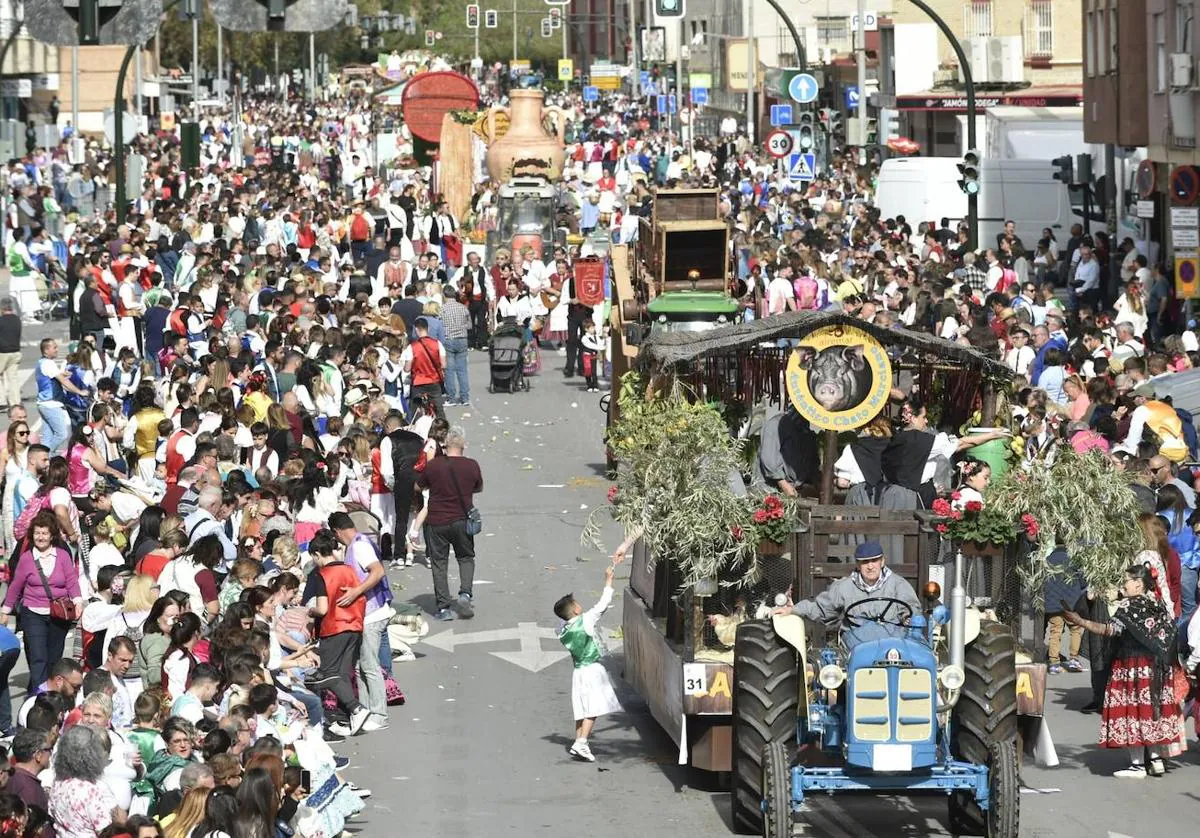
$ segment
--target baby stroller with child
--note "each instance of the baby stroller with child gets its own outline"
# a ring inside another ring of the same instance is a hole
[[[514,393],[520,390],[529,391],[530,385],[524,373],[524,357],[527,343],[524,329],[516,324],[500,324],[492,335],[489,345],[489,367],[490,371],[488,389],[489,393],[502,392]]]

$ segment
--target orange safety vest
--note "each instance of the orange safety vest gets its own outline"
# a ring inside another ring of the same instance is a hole
[[[319,637],[324,638],[351,631],[359,632],[363,630],[366,607],[366,597],[359,597],[348,607],[339,606],[337,602],[344,592],[360,584],[358,577],[352,568],[341,562],[335,562],[320,568],[319,571],[325,583],[328,606],[328,611],[321,619],[319,626]]]

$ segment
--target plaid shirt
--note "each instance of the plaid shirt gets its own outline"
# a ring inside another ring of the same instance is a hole
[[[968,265],[963,270],[963,280],[975,294],[981,294],[986,291],[987,283],[987,273],[974,265]]]
[[[470,313],[466,306],[454,299],[445,299],[442,305],[442,318],[446,339],[467,339],[470,327]]]

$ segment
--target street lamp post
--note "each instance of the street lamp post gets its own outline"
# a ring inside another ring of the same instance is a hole
[[[961,44],[949,26],[924,0],[911,0],[914,4],[932,19],[946,37],[955,53],[960,67],[963,74],[967,108],[967,144],[969,149],[977,149],[975,88],[971,68]],[[968,247],[973,250],[978,246],[978,193],[968,193]]]

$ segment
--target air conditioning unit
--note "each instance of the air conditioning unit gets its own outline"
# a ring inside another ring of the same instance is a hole
[[[1193,57],[1187,53],[1175,53],[1170,55],[1170,87],[1175,88],[1186,88],[1192,86],[1193,72]]]
[[[986,37],[969,37],[962,42],[963,49],[971,72],[974,83],[979,84],[997,80],[989,77],[988,44],[991,39]],[[959,75],[960,82],[966,80],[960,68]]]
[[[988,73],[990,82],[1016,83],[1024,81],[1024,66],[1023,37],[1018,35],[988,38],[987,53]]]

